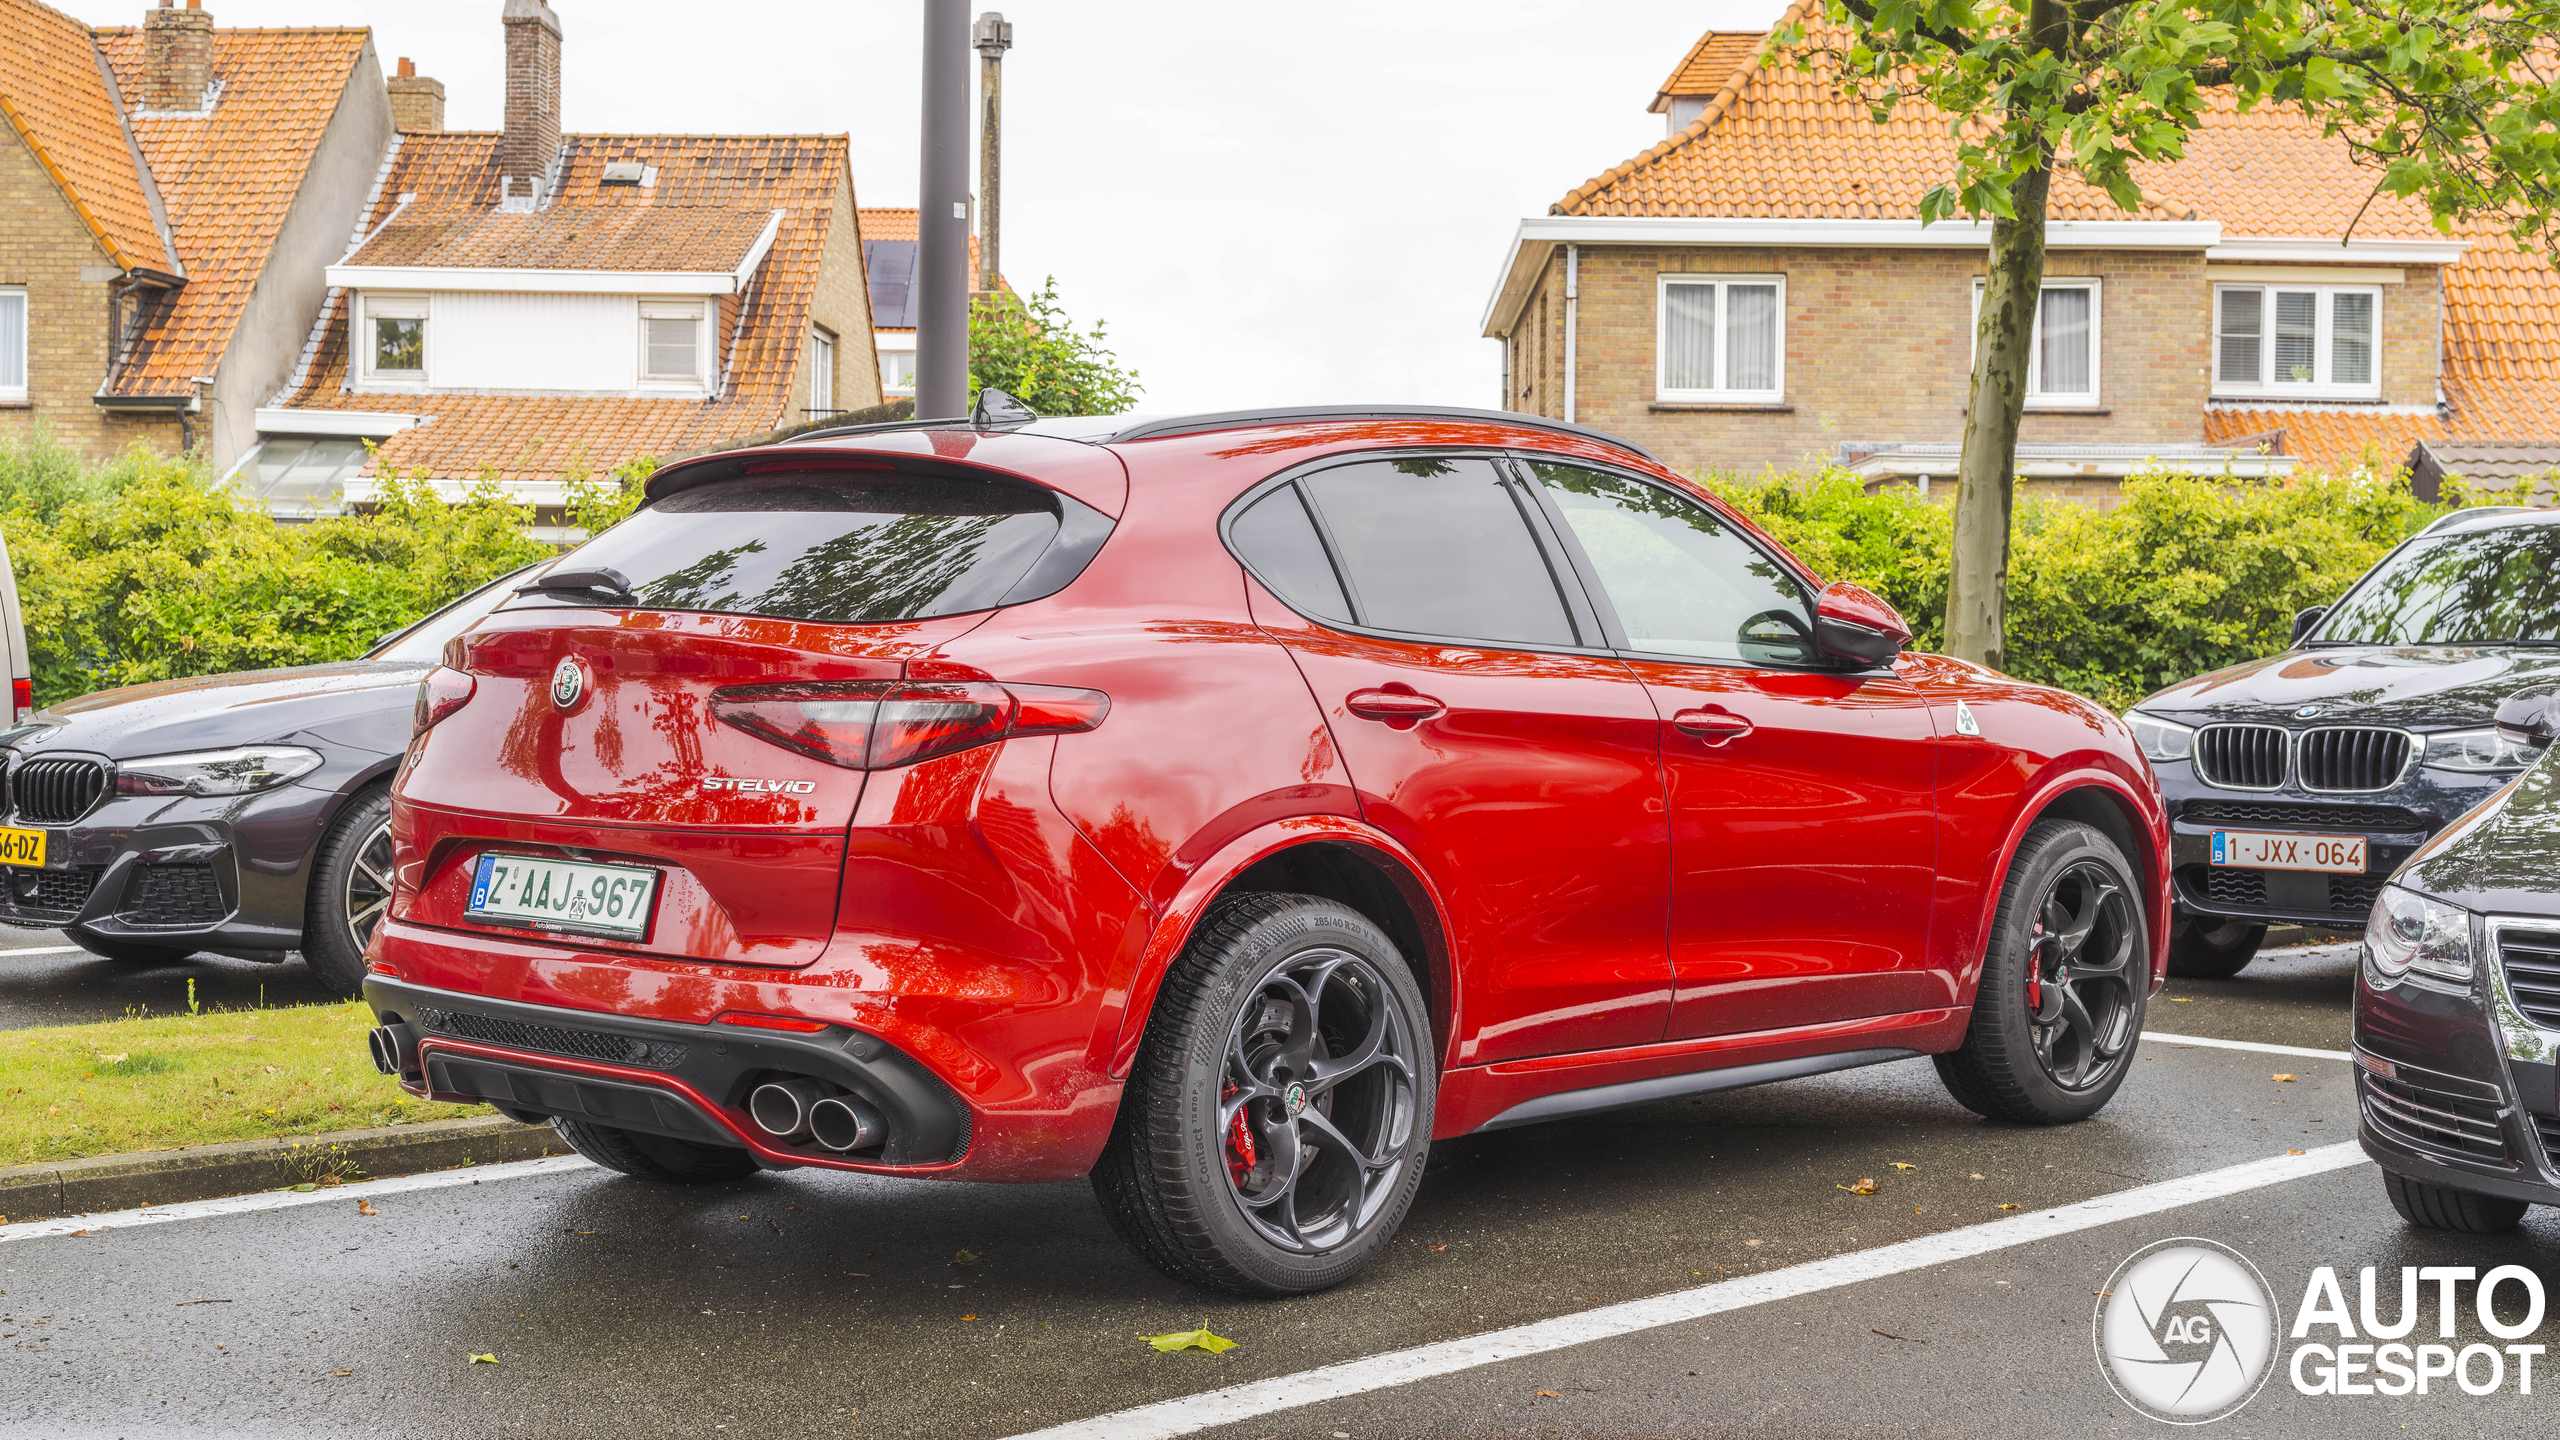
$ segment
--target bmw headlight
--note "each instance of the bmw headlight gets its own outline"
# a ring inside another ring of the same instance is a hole
[[[2413,970],[2443,979],[2468,982],[2474,969],[2469,912],[2394,885],[2385,885],[2375,903],[2366,929],[2365,956],[2373,971],[2388,984]]]
[[[2135,710],[2126,713],[2125,720],[2145,756],[2156,763],[2187,759],[2192,754],[2195,729]]]
[[[2513,774],[2529,767],[2539,758],[2537,750],[2505,739],[2494,726],[2438,733],[2428,737],[2422,763],[2427,767],[2458,772]]]
[[[208,796],[244,794],[274,788],[313,771],[323,763],[323,756],[309,749],[288,746],[249,746],[225,750],[196,752],[119,761],[116,788],[119,795],[164,796]]]

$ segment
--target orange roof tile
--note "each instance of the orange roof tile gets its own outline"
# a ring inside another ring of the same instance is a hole
[[[534,214],[502,214],[487,210],[440,209],[408,212],[380,229],[342,263],[352,265],[574,270],[720,272],[736,268],[769,222],[769,213],[701,205],[678,205],[640,209],[562,203]]]
[[[52,175],[110,258],[122,268],[177,272],[151,208],[148,177],[137,164],[120,109],[86,24],[33,0],[0,0],[0,112]]]
[[[1767,34],[1760,31],[1708,31],[1700,38],[1663,83],[1651,107],[1652,114],[1666,111],[1673,96],[1713,95],[1734,79],[1743,65],[1755,59]]]
[[[2307,468],[2322,470],[2343,470],[2356,464],[2370,445],[2385,467],[2402,464],[2418,441],[2444,439],[2448,428],[2436,414],[2380,410],[2375,407],[2341,406],[2292,410],[2210,409],[2204,414],[2206,443],[2223,445],[2266,436],[2273,452],[2300,457]]]
[[[423,468],[440,479],[470,479],[485,465],[501,480],[546,481],[579,463],[601,472],[638,455],[663,455],[773,429],[800,416],[786,414],[839,186],[850,186],[847,136],[569,136],[558,196],[540,217],[552,226],[594,224],[613,234],[624,221],[683,216],[717,237],[750,218],[759,230],[773,209],[786,211],[775,240],[744,291],[737,327],[725,350],[726,384],[711,400],[438,394],[360,394],[346,388],[346,300],[334,296],[305,378],[275,402],[291,408],[416,413],[428,418],[382,443],[372,470]],[[447,132],[406,135],[367,225],[380,226],[397,208],[400,193],[416,195],[406,215],[488,216],[498,200],[497,134]],[[661,170],[653,188],[597,185],[605,163],[641,159]]]
[[[2546,257],[2525,252],[2493,225],[2468,226],[2462,233],[2474,246],[2461,263],[2444,270],[2443,387],[2454,411],[2454,433],[2463,438],[2560,439],[2560,278]]]
[[[175,245],[187,264],[187,284],[154,305],[111,392],[120,395],[184,394],[193,377],[211,373],[231,342],[248,299],[272,252],[321,136],[337,109],[370,33],[363,29],[216,29],[212,33],[212,72],[222,87],[213,109],[199,116],[135,115],[130,122],[153,174],[158,177]],[[143,36],[138,28],[96,31],[98,44],[128,97],[142,94]]]

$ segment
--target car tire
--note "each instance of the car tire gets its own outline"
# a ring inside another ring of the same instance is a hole
[[[1090,1179],[1110,1224],[1137,1254],[1169,1275],[1204,1288],[1264,1298],[1313,1293],[1349,1280],[1385,1247],[1413,1202],[1427,1162],[1439,1067],[1427,1009],[1406,958],[1374,923],[1341,903],[1306,895],[1249,893],[1216,901],[1162,983],[1107,1146]]]
[[[2264,941],[2267,926],[2243,921],[2193,916],[2182,918],[2173,929],[2165,970],[2172,977],[2188,979],[2222,979],[2231,977],[2248,965]]]
[[[2395,1210],[2407,1223],[2424,1228],[2476,1235],[2502,1234],[2516,1229],[2529,1205],[2526,1201],[2487,1195],[2412,1179],[2387,1170],[2382,1173],[2386,1192]]]
[[[551,1126],[574,1151],[598,1165],[638,1179],[675,1184],[711,1184],[740,1180],[760,1168],[745,1148],[704,1145],[680,1139],[618,1129],[555,1116]]]
[[[359,792],[342,807],[316,848],[306,900],[302,952],[308,969],[327,991],[346,999],[359,995],[366,972],[364,951],[373,929],[388,909],[391,877],[390,800],[387,786],[375,786]]]
[[[147,945],[99,937],[77,928],[66,928],[64,934],[81,949],[101,958],[129,964],[167,964],[185,960],[194,953],[194,949]]]
[[[2092,1116],[2108,1103],[2130,1069],[2150,986],[2149,931],[2132,866],[2112,840],[2089,825],[2045,820],[2030,829],[2010,865],[1988,943],[1967,1033],[1959,1050],[1934,1057],[1938,1073],[1955,1100],[1986,1118],[2029,1124],[2065,1124]]]

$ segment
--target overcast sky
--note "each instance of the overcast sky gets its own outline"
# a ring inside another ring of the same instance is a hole
[[[1003,270],[1018,289],[1054,274],[1073,317],[1105,320],[1121,359],[1141,371],[1146,412],[1343,401],[1496,404],[1500,356],[1479,321],[1515,222],[1663,136],[1663,118],[1645,111],[1661,80],[1702,30],[1761,28],[1782,9],[1781,0],[1475,0],[1470,5],[1308,0],[1289,6],[1173,4],[1168,0],[992,0],[1016,26],[1006,70]],[[598,132],[848,132],[860,203],[911,207],[918,191],[919,0],[552,1],[564,24],[564,126]],[[386,70],[403,54],[446,85],[451,128],[497,128],[503,104],[501,0],[206,0],[219,26],[370,25]],[[51,0],[92,23],[137,24],[147,0]]]

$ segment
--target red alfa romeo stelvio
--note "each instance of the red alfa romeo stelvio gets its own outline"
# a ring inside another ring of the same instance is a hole
[[[591,539],[449,646],[423,683],[393,811],[398,883],[368,953],[375,1061],[411,1094],[543,1119],[598,1165],[656,1182],[720,1182],[787,1166],[963,1181],[1090,1179],[1114,1228],[1149,1262],[1204,1287],[1276,1296],[1338,1284],[1380,1251],[1412,1204],[1431,1140],[1928,1054],[1961,1104],[2006,1122],[2072,1122],[2100,1110],[2124,1080],[2166,946],[2168,837],[2150,769],[2124,725],[2093,702],[1905,647],[1906,624],[1873,595],[1821,580],[1755,527],[1634,445],[1588,429],[1497,412],[1380,407],[1003,422],[973,419],[835,430],[662,468],[635,515]]]

